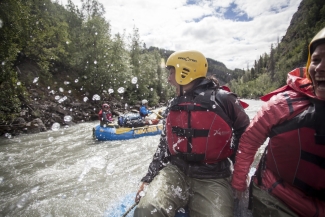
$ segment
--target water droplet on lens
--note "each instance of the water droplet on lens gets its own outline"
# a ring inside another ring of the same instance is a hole
[[[132,84],[136,84],[138,79],[136,78],[138,77],[133,77],[131,81]]]
[[[92,100],[96,101],[99,100],[100,100],[100,96],[98,94],[94,94],[96,95],[93,95]]]
[[[51,128],[53,131],[58,131],[60,128],[60,124],[56,122],[55,124],[54,122]]]
[[[70,122],[72,119],[72,117],[68,115],[66,116],[64,116],[64,121],[66,122]]]
[[[39,77],[35,77],[33,81],[33,83],[37,83],[39,79]]]
[[[121,88],[118,88],[117,92],[118,90],[118,93],[124,93],[125,92],[125,88],[123,87],[119,87]]]

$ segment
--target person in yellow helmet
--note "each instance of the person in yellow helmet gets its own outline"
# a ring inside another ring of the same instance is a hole
[[[309,54],[306,68],[297,68],[288,73],[287,83],[288,84],[260,98],[266,102],[250,124],[241,138],[233,174],[232,185],[236,191],[236,195],[240,195],[247,187],[247,179],[250,166],[258,149],[265,141],[269,137],[268,147],[262,157],[257,170],[250,183],[250,206],[255,217],[272,216],[325,216],[325,27],[312,38],[309,47]]]
[[[191,216],[233,216],[234,201],[230,181],[231,171],[230,167],[240,137],[249,123],[249,119],[236,95],[220,87],[218,80],[212,77],[207,78],[208,64],[207,60],[201,52],[189,50],[187,51],[177,51],[170,55],[166,62],[167,69],[169,73],[168,82],[176,88],[177,96],[170,101],[165,113],[167,117],[164,121],[164,127],[158,147],[149,166],[147,174],[141,179],[141,183],[135,199],[139,203],[134,212],[134,216],[138,217],[149,216],[167,216],[174,217],[177,210],[182,207],[187,207]]]

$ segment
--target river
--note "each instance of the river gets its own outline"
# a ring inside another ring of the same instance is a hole
[[[126,195],[137,190],[140,179],[144,176],[159,141],[159,136],[155,136],[123,141],[110,141],[100,142],[92,139],[92,128],[99,123],[95,121],[62,128],[37,134],[23,135],[15,137],[9,136],[0,138],[0,216],[60,217],[107,216],[114,204],[119,204]],[[251,120],[263,102],[255,100],[242,100],[250,105],[246,110]]]

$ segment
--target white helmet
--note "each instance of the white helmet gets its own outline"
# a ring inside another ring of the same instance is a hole
[[[142,101],[142,105],[144,105],[148,103],[148,100],[144,99]]]

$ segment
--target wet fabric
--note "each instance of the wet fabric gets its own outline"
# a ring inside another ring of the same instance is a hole
[[[134,213],[135,217],[151,216],[154,217],[163,216],[174,217],[176,210],[183,208],[188,204],[188,209],[191,217],[209,217],[214,216],[233,217],[233,212],[234,202],[232,192],[230,185],[229,178],[215,179],[203,179],[191,178],[187,176],[175,166],[169,163],[165,168],[163,168],[150,184],[146,190],[146,194],[141,199]]]
[[[268,100],[254,118],[241,138],[233,174],[232,185],[236,190],[243,191],[246,189],[246,178],[257,151],[267,138],[270,138],[268,143],[267,152],[262,159],[257,171],[260,171],[254,179],[255,184],[258,183],[261,188],[273,196],[279,199],[297,215],[302,216],[325,216],[324,187],[324,169],[322,168],[325,157],[324,145],[318,144],[315,136],[319,127],[315,127],[316,120],[320,120],[321,128],[324,122],[322,118],[317,115],[317,107],[318,101],[313,93],[310,81],[304,77],[300,77],[306,70],[298,68],[288,74],[287,85],[262,97],[261,100]],[[277,205],[270,208],[270,212],[275,212]],[[321,114],[324,110],[324,106],[321,102]],[[259,198],[263,202],[265,198]],[[278,207],[280,213],[282,208]],[[318,131],[321,135],[324,132]],[[254,208],[256,204],[253,203]]]
[[[249,118],[238,100],[237,96],[233,93],[221,90],[216,92],[215,99],[219,104],[215,105],[221,108],[225,108],[225,112],[232,130],[233,135],[231,139],[231,147],[233,147],[233,155],[229,157],[233,162],[238,145],[239,139],[245,130],[249,123]],[[171,154],[168,148],[167,136],[166,131],[166,120],[163,120],[163,131],[161,135],[159,144],[155,153],[152,161],[149,166],[147,174],[140,181],[150,183],[153,179],[165,165],[169,162],[171,158]],[[186,94],[199,94],[215,86],[215,84],[209,80],[205,79],[191,92]],[[208,171],[208,168],[204,168],[206,164],[202,164],[200,168],[199,166],[195,172],[193,169],[192,174],[196,173],[197,170],[199,175],[202,171]],[[165,114],[169,115],[170,111],[170,105],[174,99],[170,101],[169,105],[166,109]],[[215,174],[216,170],[211,170],[212,174],[211,175]]]
[[[252,213],[254,217],[268,217],[272,216],[277,217],[299,217],[295,213],[290,210],[287,206],[278,199],[274,197],[267,192],[257,187],[255,183],[253,183],[253,208]]]
[[[186,160],[190,162],[199,162],[211,164],[224,160],[232,155],[234,147],[231,146],[232,129],[231,127],[232,123],[226,113],[224,108],[218,105],[217,101],[215,99],[217,93],[224,94],[225,90],[219,90],[215,88],[206,90],[195,96],[191,95],[181,96],[171,102],[171,110],[167,118],[166,129],[167,139],[169,150],[172,155],[182,154],[184,157],[187,156]]]

